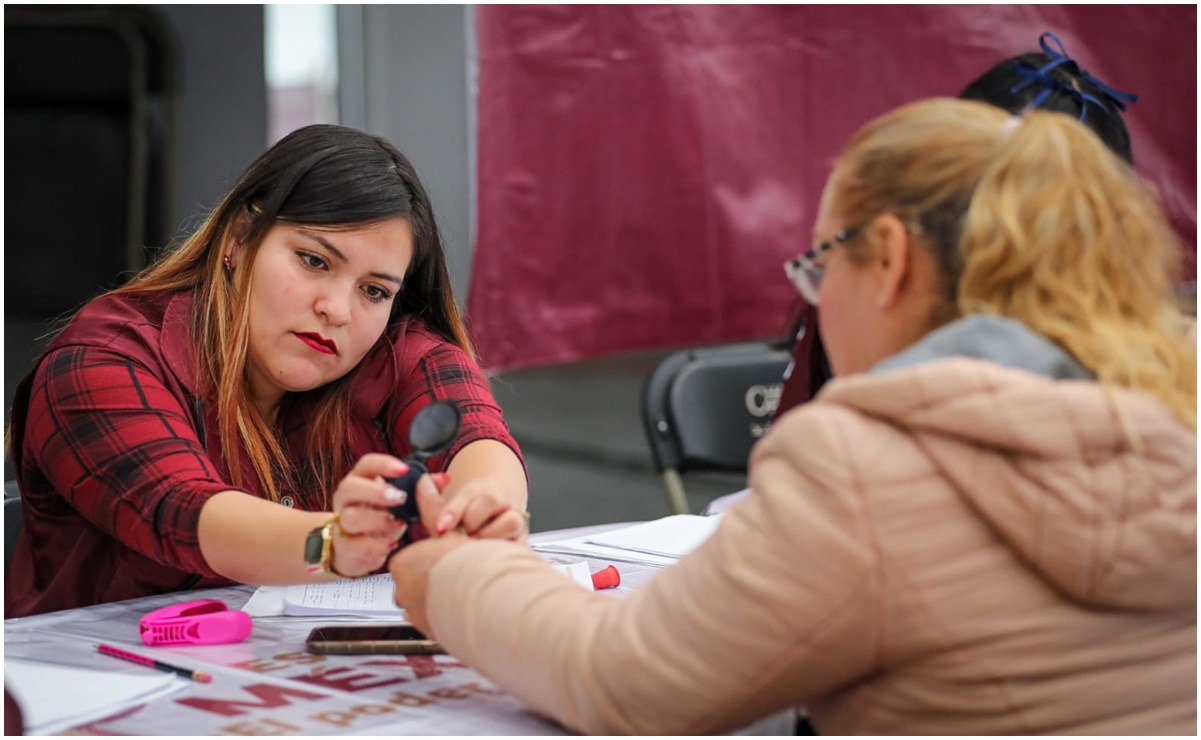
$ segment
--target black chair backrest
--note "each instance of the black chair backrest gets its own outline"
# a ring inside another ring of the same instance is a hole
[[[789,352],[761,341],[715,347],[682,350],[665,358],[652,373],[644,387],[643,398],[643,420],[657,471],[675,469],[681,472],[692,470],[744,471],[751,447],[769,426],[778,403],[784,373],[790,360]]]
[[[149,6],[11,6],[5,6],[5,195],[5,318],[4,405],[6,413],[17,383],[32,367],[59,319],[144,266],[170,238],[174,111],[178,82],[175,41],[160,10]]]
[[[147,9],[14,7],[5,7],[5,188],[6,310],[51,317],[71,310],[99,291],[119,284],[124,273],[142,267],[148,259],[147,246],[161,247],[166,240],[162,198],[166,185],[163,101],[174,98],[174,53],[160,17]]]

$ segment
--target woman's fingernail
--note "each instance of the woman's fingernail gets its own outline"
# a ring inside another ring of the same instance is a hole
[[[423,476],[419,479],[417,487],[419,492],[427,496],[432,495],[436,495],[438,492],[433,480],[431,480],[431,476]]]
[[[440,489],[446,487],[450,481],[449,473],[443,472],[433,473],[432,476]]]
[[[401,475],[408,472],[409,468],[408,464],[402,461],[397,461],[391,469],[393,471],[392,475],[394,476]]]
[[[445,533],[453,520],[453,516],[449,513],[445,513],[439,517],[435,525],[436,532],[440,535]]]
[[[384,489],[384,497],[389,501],[397,503],[402,503],[406,500],[407,496],[406,492],[400,490],[390,485]]]
[[[397,548],[399,544],[399,538],[389,541],[389,549],[392,550]]]

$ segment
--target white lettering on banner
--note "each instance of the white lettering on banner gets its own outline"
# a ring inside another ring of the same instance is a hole
[[[748,413],[756,417],[762,417],[774,414],[778,406],[782,392],[782,383],[766,385],[758,384],[749,387],[746,392],[745,399],[745,405]]]

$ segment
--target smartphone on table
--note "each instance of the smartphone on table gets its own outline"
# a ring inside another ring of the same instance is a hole
[[[417,629],[409,625],[333,626],[315,628],[308,636],[306,646],[307,652],[322,654],[445,654],[442,646],[437,642],[429,639]]]

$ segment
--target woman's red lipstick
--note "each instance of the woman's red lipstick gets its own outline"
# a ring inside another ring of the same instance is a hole
[[[315,333],[296,333],[296,336],[309,347],[321,353],[333,355],[337,353],[336,343],[332,340]]]

